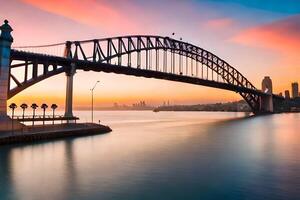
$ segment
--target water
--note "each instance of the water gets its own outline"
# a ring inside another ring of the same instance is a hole
[[[112,127],[113,132],[105,135],[94,136],[40,143],[29,145],[1,146],[0,155],[0,199],[44,200],[75,199],[90,199],[113,200],[117,199],[132,200],[148,200],[217,199],[286,200],[300,200],[300,114],[286,114],[266,116],[252,118],[244,117],[243,113],[170,112],[161,112],[157,113],[140,111],[113,111],[111,112],[95,112],[95,118]],[[77,112],[83,121],[89,120],[90,112]]]

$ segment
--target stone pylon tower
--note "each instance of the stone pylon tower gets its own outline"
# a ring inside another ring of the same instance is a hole
[[[265,76],[262,82],[262,92],[263,92],[267,95],[260,97],[260,110],[261,112],[265,112],[270,113],[274,111],[273,104],[273,95],[272,97],[273,91],[273,87],[271,78],[269,76]]]
[[[12,38],[11,33],[13,30],[9,25],[7,20],[5,20],[3,25],[0,28],[1,32],[0,39],[0,92],[1,90],[0,99],[0,117],[4,117],[7,116],[7,102],[8,90],[10,67],[10,57],[11,47],[13,40],[13,36]]]
[[[2,131],[6,131],[11,129],[11,120],[7,115],[7,102],[9,82],[10,64],[10,57],[11,47],[13,40],[13,36],[12,38],[11,33],[13,29],[9,25],[7,20],[5,20],[3,25],[0,28],[1,32],[0,39],[0,130]]]
[[[1,33],[0,36],[0,131],[7,131],[12,130],[12,120],[8,117],[7,112],[7,104],[9,85],[10,64],[10,60],[11,46],[13,42],[13,38],[11,34],[13,30],[10,25],[9,25],[7,20],[5,20],[3,25],[0,28]],[[18,129],[22,127],[21,123],[16,122],[13,127],[14,129]]]
[[[65,111],[65,117],[73,117],[73,78],[76,72],[76,67],[74,63],[72,63],[68,71],[66,71],[66,92]],[[71,42],[67,42],[66,45],[65,50],[64,57],[68,58],[72,58],[71,51]],[[77,54],[73,57],[77,58]]]

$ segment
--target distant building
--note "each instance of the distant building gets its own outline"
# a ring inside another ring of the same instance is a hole
[[[286,99],[290,99],[290,95],[289,90],[285,90],[285,97]]]
[[[147,105],[145,101],[140,101],[137,103],[132,104],[132,107],[137,108],[143,108],[147,107]]]
[[[292,83],[292,98],[295,98],[299,96],[299,91],[298,84],[299,83],[296,82]]]

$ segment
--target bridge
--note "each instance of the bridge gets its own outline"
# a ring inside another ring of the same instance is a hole
[[[6,101],[31,86],[50,77],[62,73],[66,73],[66,95],[65,116],[69,117],[73,117],[73,80],[75,72],[78,70],[113,73],[135,76],[168,80],[222,89],[232,91],[240,94],[243,99],[248,103],[254,114],[266,113],[272,113],[274,110],[274,102],[283,98],[272,93],[272,83],[270,78],[266,76],[263,81],[261,90],[256,88],[246,77],[228,63],[216,55],[202,48],[186,42],[168,37],[149,35],[138,35],[126,36],[80,41],[70,41],[55,44],[38,46],[28,46],[12,47],[13,39],[11,34],[12,30],[6,19],[4,23],[0,28],[1,29],[0,42],[0,88],[1,92],[0,101],[0,116],[7,116],[7,108]],[[14,73],[19,70],[24,71],[22,79]]]

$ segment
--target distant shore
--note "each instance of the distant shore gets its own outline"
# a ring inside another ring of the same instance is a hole
[[[233,102],[221,103],[207,104],[185,105],[172,105],[150,106],[128,106],[124,105],[120,106],[104,107],[96,108],[93,110],[100,111],[152,111],[156,112],[161,111],[213,111],[234,112],[251,112],[251,110],[247,103],[245,101],[241,100],[242,101]],[[89,110],[87,109],[77,109],[80,110]]]
[[[187,105],[178,105],[166,106],[162,106],[158,107],[153,110],[154,112],[165,111],[198,111],[217,112],[251,112],[251,110],[250,108],[245,101],[239,101],[235,102],[219,103],[211,104],[207,104]]]
[[[107,107],[99,107],[93,110],[102,111],[152,111],[156,112],[165,111],[193,111],[216,112],[252,112],[250,107],[249,106],[244,100],[240,100],[240,101],[229,102],[223,103],[202,104],[188,105],[172,105],[166,104],[159,106],[144,105],[140,106],[133,106],[123,105]],[[284,105],[276,112],[283,112],[287,113],[291,112],[296,113],[300,112],[300,98],[296,98],[296,99],[285,100],[285,101]],[[81,109],[80,108],[77,110],[89,110],[85,108]]]

